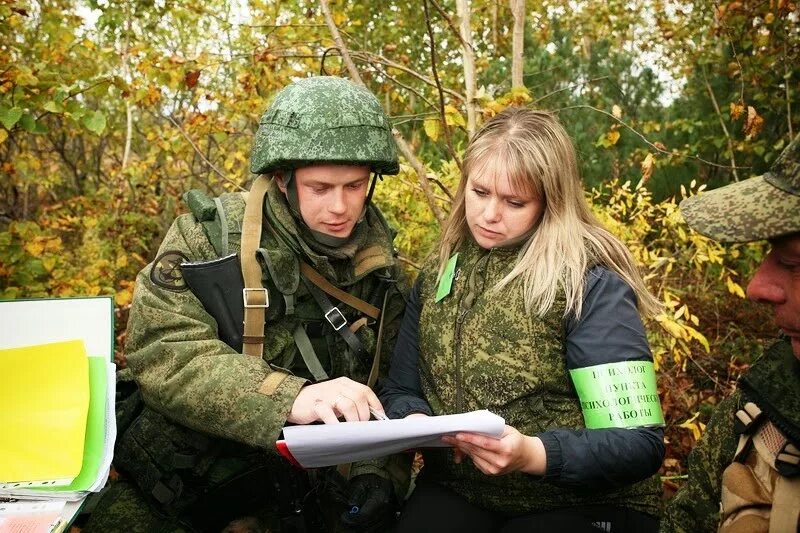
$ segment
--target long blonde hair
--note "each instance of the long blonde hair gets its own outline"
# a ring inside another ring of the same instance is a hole
[[[443,229],[439,255],[439,277],[454,250],[471,237],[465,214],[465,189],[471,173],[494,173],[494,179],[505,173],[513,188],[531,193],[545,204],[542,217],[536,229],[520,249],[516,265],[492,290],[498,291],[521,278],[526,309],[542,317],[550,310],[561,287],[566,299],[566,314],[581,315],[586,273],[591,266],[601,265],[616,273],[635,290],[640,311],[649,315],[655,314],[662,305],[648,290],[627,248],[601,225],[591,211],[583,190],[573,145],[567,133],[553,113],[513,107],[503,111],[488,121],[473,137],[466,151],[461,178],[450,215]]]

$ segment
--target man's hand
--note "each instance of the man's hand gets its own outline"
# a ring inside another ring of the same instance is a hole
[[[342,522],[349,527],[359,531],[385,531],[389,528],[389,524],[394,520],[395,508],[394,488],[391,481],[375,474],[362,474],[351,479],[349,483],[349,495],[347,501],[347,508],[341,515]]]
[[[522,435],[519,431],[507,425],[501,438],[497,439],[473,433],[459,433],[453,436],[444,436],[442,441],[455,447],[455,462],[460,463],[464,456],[469,456],[480,471],[488,475],[500,475],[517,471],[537,475],[544,475],[546,468],[546,456],[543,444],[539,438]]]
[[[306,424],[320,420],[326,423],[337,423],[339,417],[343,417],[347,421],[366,421],[370,419],[370,407],[382,415],[384,411],[382,405],[373,391],[368,387],[345,377],[341,377],[332,380],[303,387],[293,403],[292,408],[287,418],[289,422],[297,424]]]

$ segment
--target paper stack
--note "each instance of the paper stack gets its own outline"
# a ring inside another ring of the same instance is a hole
[[[0,434],[0,531],[38,532],[63,531],[78,512],[88,494],[102,489],[108,477],[116,435],[114,406],[115,390],[115,366],[113,362],[113,301],[111,297],[0,301],[0,427],[4,429]]]

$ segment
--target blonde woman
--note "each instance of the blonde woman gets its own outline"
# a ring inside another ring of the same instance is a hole
[[[639,312],[653,313],[659,304],[647,290],[626,248],[597,222],[585,199],[570,138],[552,114],[521,108],[509,108],[488,121],[467,147],[462,177],[450,217],[443,230],[438,257],[428,262],[417,280],[380,398],[389,417],[444,415],[487,408],[505,418],[507,426],[501,440],[467,433],[444,438],[452,448],[424,450],[424,467],[401,519],[399,531],[546,531],[554,527],[567,527],[569,531],[645,531],[657,529],[661,490],[657,472],[664,456],[663,425],[651,356]]]

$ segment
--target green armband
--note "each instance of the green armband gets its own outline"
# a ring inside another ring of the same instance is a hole
[[[570,374],[576,389],[580,402],[586,427],[592,429],[621,427],[664,426],[664,421],[656,385],[656,378],[653,363],[648,361],[624,361],[626,362],[611,363],[570,370]]]

